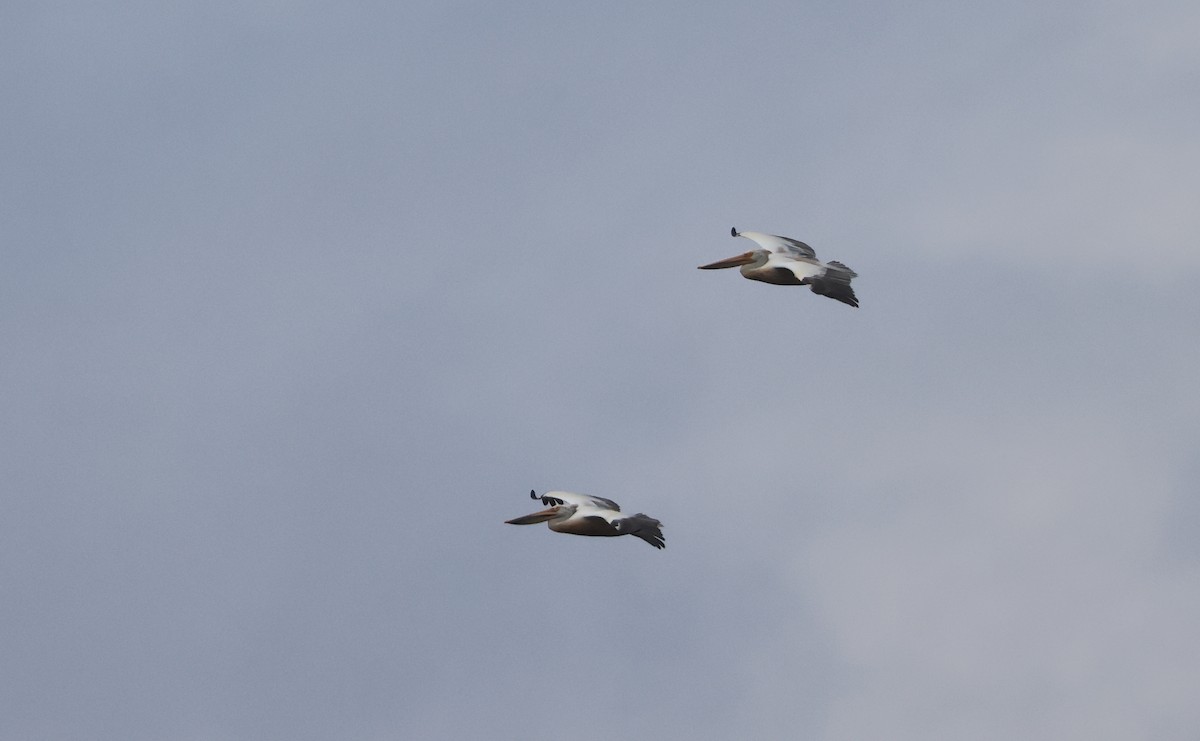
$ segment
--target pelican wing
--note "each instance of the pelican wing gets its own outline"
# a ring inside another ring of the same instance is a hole
[[[816,258],[815,250],[810,246],[800,241],[785,237],[750,231],[738,232],[738,236],[747,238],[753,241],[761,247],[773,253],[780,253],[803,258]]]
[[[544,494],[543,498],[557,499],[567,504],[571,504],[581,508],[607,509],[619,512],[620,508],[618,504],[606,498],[560,491],[549,491]]]
[[[642,513],[613,520],[611,524],[620,534],[632,534],[659,549],[665,548],[665,540],[661,528],[661,522],[656,519]]]
[[[840,262],[831,261],[820,274],[808,280],[812,291],[817,294],[829,297],[855,307],[860,306],[849,281],[858,274]]]
[[[796,283],[802,285],[807,283],[817,276],[821,275],[825,269],[820,262],[815,259],[782,253],[773,253],[768,257],[765,267],[790,272],[796,279]]]

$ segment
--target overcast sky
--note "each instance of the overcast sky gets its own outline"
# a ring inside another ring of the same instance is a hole
[[[1019,2],[327,3],[6,2],[0,8],[0,491],[0,739],[178,741],[362,739],[959,741],[1193,739],[1200,724],[1200,192],[1200,7],[1192,0]],[[793,236],[855,269],[862,308],[695,267],[745,250],[729,227]],[[502,521],[534,510],[531,487],[603,495],[664,522],[665,552],[632,538],[576,538]]]

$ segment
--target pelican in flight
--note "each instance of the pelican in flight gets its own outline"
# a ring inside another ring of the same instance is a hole
[[[740,272],[745,278],[780,285],[809,285],[814,293],[832,298],[855,307],[860,305],[849,282],[858,274],[837,260],[824,263],[818,260],[812,247],[798,240],[752,231],[738,232],[734,227],[731,231],[732,237],[744,237],[756,243],[760,247],[740,255],[698,267],[708,270],[740,266]]]
[[[666,547],[660,521],[641,513],[633,515],[622,515],[619,505],[609,499],[560,491],[551,491],[539,497],[532,489],[529,496],[535,500],[539,499],[547,508],[541,511],[506,521],[507,524],[526,525],[547,522],[549,529],[557,532],[589,536],[611,536],[633,535],[660,549]]]

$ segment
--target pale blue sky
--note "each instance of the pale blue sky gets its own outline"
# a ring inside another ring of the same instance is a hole
[[[1191,288],[1200,276],[1200,8],[1184,2],[507,4],[481,3],[7,3],[0,12],[0,249],[0,389],[0,708],[1,739],[638,739],[1001,740],[1192,739],[1200,721],[1200,505],[1200,301]],[[856,270],[860,308],[695,267],[743,250],[730,226],[798,237]],[[529,488],[596,493],[663,520],[668,548],[658,553],[636,539],[583,539],[502,523],[530,510]]]

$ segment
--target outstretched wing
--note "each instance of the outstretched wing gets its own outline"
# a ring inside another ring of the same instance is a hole
[[[785,253],[774,253],[769,256],[765,267],[775,269],[778,274],[778,283],[785,284],[804,285],[809,283],[812,279],[821,275],[827,268],[814,258],[807,258]]]
[[[826,265],[825,270],[819,275],[807,279],[812,291],[817,294],[829,297],[855,307],[860,306],[850,283],[852,278],[858,276],[855,272],[840,262],[832,261]]]
[[[580,508],[588,507],[599,509],[607,509],[619,512],[620,508],[618,504],[606,498],[561,491],[549,491],[542,495],[541,500],[548,506],[558,503],[572,504]],[[548,502],[547,500],[558,500]]]
[[[665,548],[665,540],[661,528],[661,522],[656,519],[642,513],[613,520],[612,525],[619,533],[633,535],[645,541],[656,548],[661,549]]]
[[[810,246],[798,240],[780,236],[750,231],[738,232],[738,236],[747,238],[753,241],[761,247],[773,253],[782,253],[796,257],[816,259],[815,250]]]

